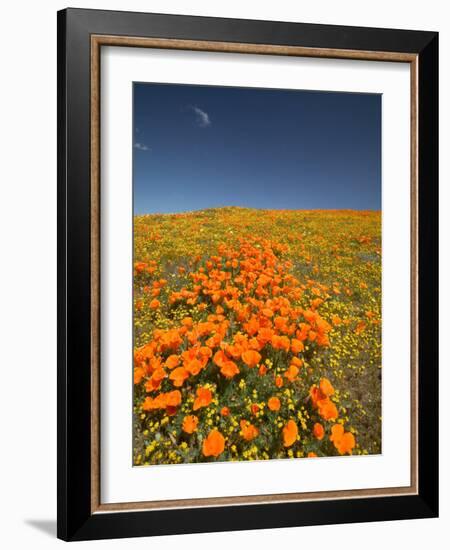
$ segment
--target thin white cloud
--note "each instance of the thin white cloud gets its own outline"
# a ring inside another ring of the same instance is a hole
[[[135,148],[140,150],[143,151],[148,151],[151,149],[148,146],[142,143],[138,142],[137,141],[134,145]]]
[[[198,126],[203,127],[207,127],[211,125],[211,120],[208,113],[200,108],[196,106],[191,106],[192,109],[196,115],[196,121]]]

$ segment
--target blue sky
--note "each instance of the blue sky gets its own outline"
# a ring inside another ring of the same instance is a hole
[[[136,214],[178,212],[225,206],[279,209],[381,209],[381,95],[344,93],[141,83],[134,83],[133,150],[134,210]]]

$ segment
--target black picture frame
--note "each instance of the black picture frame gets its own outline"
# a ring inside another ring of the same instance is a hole
[[[430,32],[260,21],[78,9],[68,9],[58,12],[58,357],[58,515],[57,536],[65,541],[267,528],[436,517],[438,513],[438,114],[438,33]],[[417,495],[226,506],[92,513],[91,502],[91,374],[91,225],[90,71],[92,35],[126,36],[321,48],[357,51],[400,52],[418,55],[418,101],[417,110],[418,140],[418,365],[418,491]]]

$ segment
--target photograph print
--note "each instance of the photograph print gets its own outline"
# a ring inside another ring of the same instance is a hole
[[[281,459],[318,459],[329,456],[341,461],[350,455],[373,455],[382,453],[381,392],[382,388],[381,291],[382,262],[381,221],[381,95],[335,92],[145,83],[133,83],[133,303],[133,366],[123,365],[133,376],[133,466]]]

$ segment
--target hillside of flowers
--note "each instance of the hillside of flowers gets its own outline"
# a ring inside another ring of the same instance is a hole
[[[311,211],[263,210],[229,207],[187,213],[134,216],[134,465],[142,465],[376,454],[381,452],[381,212],[366,211]]]

